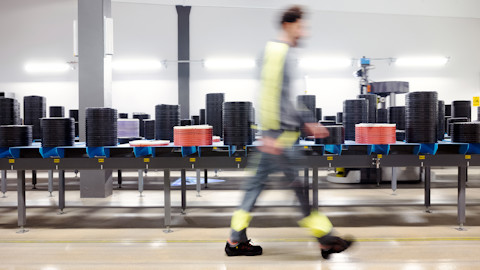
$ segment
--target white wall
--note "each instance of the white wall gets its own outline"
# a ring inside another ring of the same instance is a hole
[[[3,39],[0,43],[0,91],[13,92],[21,104],[24,95],[39,95],[47,97],[47,106],[63,105],[67,109],[78,109],[78,70],[72,70],[65,73],[49,75],[41,74],[28,74],[24,69],[26,62],[64,62],[77,60],[73,55],[73,22],[77,17],[77,0],[1,0],[0,5],[0,35]],[[156,59],[160,60],[176,59],[176,42],[177,36],[175,7],[154,5],[117,3],[112,3],[112,14],[114,21],[114,60]],[[176,65],[170,64],[167,69],[148,73],[114,72],[112,90],[113,107],[120,112],[145,112],[154,115],[154,106],[161,103],[178,104],[176,77],[177,73]]]
[[[254,59],[260,57],[260,53],[265,43],[274,35],[275,30],[269,20],[274,18],[276,11],[261,9],[225,8],[193,7],[190,17],[191,27],[190,31],[191,51],[191,59],[196,60],[218,58],[249,58]],[[210,93],[225,93],[225,101],[254,101],[258,85],[256,70],[209,70],[198,63],[191,66],[190,102],[191,106],[191,114],[198,114],[198,110],[205,107],[205,94]]]
[[[76,1],[72,0],[5,0],[0,3],[0,34],[1,38],[0,47],[0,91],[13,92],[23,106],[23,95],[41,95],[47,97],[47,106],[64,105],[68,109],[78,108],[78,95],[77,72],[73,70],[57,75],[27,74],[24,69],[25,64],[32,61],[63,62],[74,60],[72,47],[73,33],[72,22],[76,17]]]
[[[453,100],[468,99],[480,95],[480,37],[480,19],[358,13],[319,11],[310,12],[309,25],[310,37],[304,43],[306,47],[299,49],[300,57],[337,56],[352,58],[369,57],[436,56],[448,56],[452,59],[446,66],[438,68],[402,68],[389,65],[385,62],[374,62],[376,69],[371,72],[371,78],[376,81],[391,80],[402,80],[409,81],[411,91],[434,90],[439,92],[439,97],[449,103]],[[275,26],[276,11],[265,9],[249,9],[197,7],[191,13],[192,29],[192,59],[200,59],[225,55],[230,56],[256,58],[266,40],[275,37]],[[228,99],[240,96],[247,100],[253,100],[256,89],[255,75],[237,71],[211,71],[197,65],[192,67],[191,101],[193,110],[204,106],[204,95],[208,92],[225,92]],[[307,93],[317,95],[317,104],[324,109],[324,114],[332,114],[342,110],[342,100],[355,97],[358,93],[358,80],[351,75],[357,67],[351,67],[340,70],[325,71],[303,70],[300,73],[309,77]],[[403,105],[403,96],[398,96],[397,105]],[[193,104],[197,100],[202,100],[202,104]]]
[[[360,1],[356,0],[298,0],[294,1],[290,0],[223,0],[111,0],[115,2],[142,3],[146,3],[162,5],[183,5],[197,7],[218,7],[241,8],[280,9],[293,3],[304,6],[313,11],[328,11],[385,14],[411,15],[430,16],[456,17],[469,18],[480,18],[480,2],[476,0],[404,0],[400,1],[396,0],[364,0]]]
[[[337,5],[327,5],[332,11],[319,10],[320,6],[313,8],[310,13],[310,37],[298,52],[305,57],[327,55],[359,58],[364,55],[370,57],[433,56],[451,56],[451,61],[445,67],[426,69],[409,69],[392,66],[382,62],[376,63],[377,68],[370,73],[373,80],[410,80],[412,90],[438,90],[441,98],[448,103],[453,100],[466,99],[480,95],[480,19],[445,17],[445,15],[464,17],[478,17],[475,11],[461,11],[468,7],[473,7],[476,3],[466,0],[448,2],[456,6],[469,2],[464,7],[445,11],[448,0],[444,0],[429,14],[424,4],[432,1],[423,1],[418,10],[413,3],[405,2],[410,13],[423,15],[405,15],[407,8],[399,8],[400,15],[387,14],[395,11],[395,1],[388,4],[388,8],[375,10],[382,14],[370,14],[347,9],[346,0],[342,0],[343,8]],[[63,74],[47,76],[27,74],[23,69],[27,61],[70,61],[75,59],[72,55],[72,22],[76,17],[76,0],[1,0],[0,5],[0,91],[13,91],[21,102],[24,95],[36,94],[47,96],[47,105],[65,105],[67,109],[76,108],[78,103],[77,72],[73,70]],[[275,37],[278,10],[269,8],[245,8],[194,6],[191,13],[191,59],[196,60],[220,57],[240,57],[257,58],[266,41]],[[177,56],[176,12],[175,6],[113,2],[112,7],[114,22],[115,60],[151,58],[162,60],[175,60]],[[122,112],[140,111],[153,114],[155,105],[163,103],[177,103],[177,71],[175,63],[170,63],[167,69],[150,73],[127,73],[113,72],[113,106]],[[225,92],[227,100],[253,100],[258,89],[255,70],[214,71],[206,69],[199,63],[191,63],[191,114],[197,114],[199,109],[205,107],[205,94],[211,92]],[[341,110],[341,100],[355,96],[358,91],[358,80],[351,75],[356,68],[352,67],[341,70],[325,71],[300,71],[309,76],[308,93],[316,94],[318,106],[323,108],[327,115]],[[404,102],[400,97],[398,103]]]
[[[114,48],[115,52],[113,60],[155,59],[160,61],[177,59],[177,17],[175,7],[144,4],[112,3],[112,15],[114,22]],[[142,112],[149,113],[153,119],[156,104],[178,104],[177,65],[169,62],[167,68],[159,71],[147,72],[122,72],[118,71],[113,73],[112,97],[113,107],[117,108],[119,112]]]
[[[375,63],[377,68],[371,71],[371,78],[376,81],[391,80],[402,80],[410,82],[410,91],[434,90],[439,92],[439,98],[449,103],[454,100],[464,99],[471,100],[473,96],[480,96],[480,34],[480,19],[474,19],[395,15],[361,14],[326,12],[315,12],[311,19],[311,30],[312,34],[303,53],[304,56],[323,54],[341,55],[358,58],[364,55],[371,57],[433,56],[448,56],[452,59],[446,66],[435,68],[403,68],[388,64],[384,61]],[[312,88],[308,89],[310,93],[319,95],[317,101],[321,107],[325,107],[329,113],[336,109],[332,107],[332,98],[339,100],[353,97],[357,91],[357,80],[351,76],[355,69],[351,68],[330,74],[319,72],[307,72],[312,81]],[[403,99],[401,95],[398,101],[402,106]],[[339,111],[342,102],[337,102]]]

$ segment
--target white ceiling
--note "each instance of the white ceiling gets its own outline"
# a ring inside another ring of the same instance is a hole
[[[480,18],[480,0],[295,0],[297,1],[289,0],[111,0],[114,2],[121,2],[151,4],[168,5],[185,5],[196,6],[219,7],[256,8],[281,9],[293,3],[292,2],[306,6],[311,10],[365,13],[412,15],[471,18]]]

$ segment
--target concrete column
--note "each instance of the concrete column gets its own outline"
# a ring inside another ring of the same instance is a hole
[[[105,18],[111,18],[111,0],[78,0],[78,50],[79,56],[78,60],[79,64],[78,68],[79,72],[79,118],[80,140],[85,142],[85,109],[89,107],[112,107],[111,94],[112,77],[111,66],[111,55],[106,55],[106,25]],[[101,171],[81,171],[80,177],[81,198],[103,198],[112,194],[111,170],[105,170]]]
[[[112,175],[112,170],[85,170],[81,171],[80,180],[80,194],[81,198],[105,198],[112,195],[112,184],[113,180]]]

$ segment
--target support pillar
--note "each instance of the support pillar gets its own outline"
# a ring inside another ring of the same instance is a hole
[[[189,107],[190,109],[190,94],[189,96],[190,88],[189,84],[190,80],[190,66],[189,62],[179,62],[182,61],[190,61],[190,55],[189,46],[190,48],[189,29],[190,24],[189,21],[189,17],[191,9],[191,6],[183,6],[177,5],[176,7],[178,18],[177,22],[178,26],[178,61],[179,59],[178,68],[178,99],[181,110],[181,118],[184,119],[190,118]]]
[[[80,182],[80,198],[105,198],[112,195],[112,188],[113,184],[112,170],[85,170],[81,171]]]
[[[79,119],[80,141],[85,141],[85,109],[89,107],[111,107],[112,103],[111,98],[112,75],[111,68],[111,55],[108,54],[107,42],[109,42],[107,30],[108,29],[106,20],[111,18],[111,0],[78,0],[78,50],[79,102]],[[112,171],[108,170],[98,171],[81,171],[80,176],[80,180],[81,198],[104,198],[112,194]]]

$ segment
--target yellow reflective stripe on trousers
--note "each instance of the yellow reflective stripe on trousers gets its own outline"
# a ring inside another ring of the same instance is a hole
[[[231,222],[231,228],[236,231],[242,231],[242,230],[247,228],[252,218],[252,217],[249,212],[245,211],[246,210],[239,209],[234,212]]]
[[[298,222],[300,226],[310,229],[310,231],[313,236],[318,238],[322,237],[331,232],[333,226],[329,219],[323,214],[316,211],[312,211],[310,215],[304,218]]]
[[[299,132],[295,131],[285,131],[277,138],[276,143],[276,145],[279,147],[285,148],[293,146],[297,140],[300,134]]]
[[[280,112],[283,77],[285,59],[289,48],[288,44],[276,42],[268,42],[266,46],[265,51],[261,76],[262,83],[261,96],[260,103],[261,101],[261,109],[260,116],[262,129],[267,130],[277,130],[281,128],[280,121]]]

